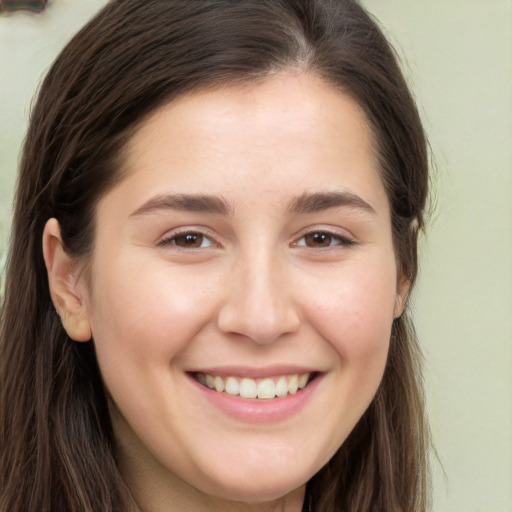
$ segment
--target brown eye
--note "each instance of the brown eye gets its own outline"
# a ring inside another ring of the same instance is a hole
[[[175,235],[164,240],[158,245],[164,246],[169,245],[178,247],[182,249],[197,249],[204,248],[212,246],[212,242],[207,236],[197,232],[188,232],[176,235]]]
[[[314,232],[304,236],[304,243],[307,247],[320,248],[328,247],[332,245],[333,240],[338,238],[329,233],[321,232]]]
[[[305,235],[297,242],[297,246],[320,249],[336,246],[345,246],[345,247],[354,245],[356,242],[349,238],[324,231],[315,231],[317,232],[312,232]]]
[[[174,237],[175,244],[179,247],[188,248],[197,248],[201,247],[203,239],[203,235],[194,233],[188,233],[181,235]]]

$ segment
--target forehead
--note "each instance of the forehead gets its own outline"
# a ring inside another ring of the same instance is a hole
[[[235,85],[208,91],[193,92],[157,109],[138,129],[127,145],[123,169],[125,176],[138,190],[147,189],[147,195],[155,194],[163,187],[171,186],[179,192],[192,193],[203,190],[222,195],[242,189],[281,194],[296,187],[305,189],[334,187],[376,195],[387,201],[380,179],[371,131],[362,110],[352,98],[327,84],[313,74],[280,73],[255,84]]]

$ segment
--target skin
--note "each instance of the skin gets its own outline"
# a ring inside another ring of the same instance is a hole
[[[52,296],[69,336],[78,341],[94,340],[100,367],[111,402],[112,419],[119,444],[121,470],[138,504],[147,511],[301,511],[306,482],[333,456],[371,402],[384,371],[393,319],[401,314],[409,285],[397,275],[387,196],[379,176],[371,135],[361,110],[354,101],[310,74],[280,73],[258,84],[192,93],[158,109],[136,133],[126,149],[125,178],[100,200],[97,210],[97,229],[89,287],[80,268],[63,251],[57,220],[49,220],[43,242]],[[279,420],[260,422],[243,421],[219,409],[189,373],[214,369],[222,373],[271,371],[282,366],[318,371],[316,386],[299,410]],[[203,194],[222,200],[227,212],[191,211],[170,205],[151,209],[146,205],[167,194]],[[297,209],[297,199],[311,193],[350,194],[348,204],[322,204],[315,209]]]

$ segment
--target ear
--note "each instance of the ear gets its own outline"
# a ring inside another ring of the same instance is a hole
[[[84,342],[91,340],[91,329],[89,321],[86,298],[86,285],[77,265],[64,249],[62,241],[59,223],[53,218],[46,222],[43,234],[43,254],[47,270],[50,292],[53,303],[61,319],[63,326],[70,338],[76,341]]]
[[[398,276],[397,283],[397,290],[395,299],[394,312],[394,317],[395,319],[399,318],[402,314],[406,306],[411,286],[411,281],[403,274]]]

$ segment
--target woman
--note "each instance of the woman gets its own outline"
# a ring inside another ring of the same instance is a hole
[[[213,510],[426,511],[426,429],[421,392],[418,348],[406,313],[408,296],[417,274],[417,235],[423,225],[428,179],[426,142],[417,112],[390,47],[369,15],[354,1],[117,0],[109,3],[65,48],[42,85],[25,144],[19,180],[1,326],[0,511]]]

